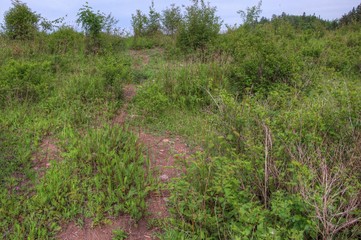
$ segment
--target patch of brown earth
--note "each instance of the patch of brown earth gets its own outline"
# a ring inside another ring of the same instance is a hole
[[[45,137],[47,138],[44,138],[40,145],[39,150],[33,155],[32,159],[34,167],[33,167],[36,172],[37,172],[39,177],[41,178],[45,173],[46,169],[50,167],[51,164],[50,161],[53,160],[59,161],[61,159],[60,156],[60,151],[57,145],[57,140],[54,139],[50,137]]]
[[[148,232],[147,228],[146,223],[141,221],[137,224],[128,216],[123,216],[116,219],[112,219],[110,224],[106,225],[99,226],[92,228],[90,220],[86,220],[84,226],[81,228],[73,223],[69,224],[63,232],[57,236],[58,239],[69,240],[103,240],[112,239],[114,230],[124,230],[127,234],[127,239],[134,240],[152,239]]]
[[[131,49],[130,54],[135,61],[133,65],[135,69],[139,70],[140,69],[145,65],[149,64],[150,58],[150,56],[143,50],[132,50]]]
[[[165,51],[161,48],[153,48],[155,49],[143,50],[131,50],[130,52],[130,56],[135,60],[133,64],[133,66],[136,70],[140,70],[141,69],[145,66],[149,64],[150,60],[151,57],[156,54],[161,54]]]

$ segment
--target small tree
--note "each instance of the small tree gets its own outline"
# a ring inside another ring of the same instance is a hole
[[[174,5],[173,3],[170,7],[163,11],[163,15],[161,19],[163,27],[164,33],[170,35],[174,35],[177,31],[182,21],[182,15],[179,7]]]
[[[85,35],[93,37],[95,38],[99,36],[102,30],[104,24],[105,16],[98,11],[97,13],[93,12],[93,9],[87,3],[83,6],[84,7],[79,9],[79,11],[77,15],[78,16],[77,23],[80,24],[85,31]]]
[[[39,15],[34,12],[24,3],[19,0],[12,0],[13,7],[6,12],[4,16],[5,24],[4,29],[6,34],[12,39],[29,39],[33,38],[35,34],[38,30],[38,23],[40,19],[40,15]]]
[[[147,16],[140,11],[141,10],[136,10],[136,15],[132,14],[132,19],[131,23],[133,30],[135,38],[136,37],[142,36],[146,35],[148,20]]]
[[[111,14],[107,15],[99,11],[95,12],[93,10],[88,4],[87,2],[79,11],[77,15],[78,16],[77,23],[81,25],[85,32],[87,39],[87,50],[89,50],[96,54],[100,48],[101,42],[100,43],[101,34],[103,30],[110,34],[114,25],[116,25],[118,21],[113,17],[112,18]]]
[[[247,25],[253,26],[257,23],[261,13],[262,13],[261,7],[262,5],[262,1],[259,1],[257,6],[248,7],[246,10],[246,12],[242,10],[241,10],[236,13],[240,14],[244,24]]]
[[[186,13],[184,17],[184,20],[180,26],[179,33],[177,40],[179,47],[185,51],[189,49],[194,49],[192,50],[200,49],[204,51],[208,43],[212,42],[217,37],[220,30],[221,24],[219,17],[215,15],[216,11],[216,7],[212,7],[208,4],[205,4],[203,0],[192,0],[193,5],[186,8]]]
[[[152,1],[152,3],[149,9],[149,14],[147,26],[147,35],[155,35],[155,34],[160,32],[161,27],[160,22],[160,14],[157,12],[156,11],[154,5],[154,1]]]

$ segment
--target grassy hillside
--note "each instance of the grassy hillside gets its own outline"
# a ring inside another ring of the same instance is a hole
[[[92,226],[103,226],[116,217],[127,214],[137,221],[147,216],[146,200],[154,189],[163,188],[170,192],[167,201],[169,215],[150,223],[161,229],[154,238],[165,239],[360,239],[361,232],[361,28],[358,22],[339,25],[312,17],[283,15],[269,20],[249,21],[222,34],[211,33],[199,42],[193,33],[203,33],[190,28],[190,22],[183,22],[175,35],[166,35],[156,30],[129,37],[102,32],[97,35],[85,35],[75,31],[70,27],[62,27],[50,33],[39,32],[26,39],[12,38],[4,32],[0,37],[0,239],[53,239],[71,221],[82,227],[86,221],[91,221]],[[174,167],[183,173],[163,185],[157,182],[150,169],[149,157],[137,138],[135,129],[145,129],[156,135],[168,134],[181,137],[198,150],[185,159],[181,158]],[[129,113],[124,125],[114,124],[114,117],[124,104],[123,87],[129,84],[136,84],[137,94],[126,106]],[[194,5],[189,13],[203,11],[205,18],[212,16],[212,7]],[[122,229],[113,236],[121,239],[126,236]],[[217,30],[217,19],[212,18],[213,30]]]

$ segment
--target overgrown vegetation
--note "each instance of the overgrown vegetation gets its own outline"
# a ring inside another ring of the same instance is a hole
[[[12,3],[13,7],[6,12],[4,18],[4,29],[7,35],[12,39],[20,39],[24,40],[33,38],[38,29],[38,24],[40,19],[40,15],[39,15],[34,12],[32,12],[30,8],[24,3],[19,0],[13,0]]]
[[[0,35],[0,165],[0,230],[2,239],[54,239],[65,223],[74,222],[81,227],[89,219],[93,226],[105,224],[113,217],[128,214],[137,221],[146,214],[146,197],[154,187],[148,161],[136,137],[128,127],[112,125],[112,119],[123,102],[123,86],[128,83],[137,84],[137,94],[129,106],[131,125],[160,133],[169,132],[184,137],[190,144],[202,149],[176,165],[183,173],[164,186],[169,190],[168,208],[171,216],[158,222],[162,230],[159,237],[163,239],[359,239],[361,235],[361,97],[361,30],[356,8],[338,21],[329,22],[313,16],[295,16],[284,14],[267,19],[261,17],[261,4],[239,12],[244,21],[240,26],[228,26],[227,32],[220,34],[221,20],[216,13],[216,9],[203,1],[191,1],[190,6],[183,8],[173,5],[159,14],[151,3],[148,15],[138,10],[132,18],[134,36],[122,36],[115,28],[116,21],[112,16],[95,11],[87,3],[78,12],[78,22],[83,28],[85,35],[64,24],[50,32],[39,32],[39,16],[21,1],[14,1],[13,6],[4,16],[4,35]],[[41,152],[43,140],[54,139],[60,152],[58,157],[50,156],[42,173],[38,170],[36,153]],[[113,231],[113,239],[127,239],[125,228]],[[31,15],[29,22],[18,21],[25,14]]]

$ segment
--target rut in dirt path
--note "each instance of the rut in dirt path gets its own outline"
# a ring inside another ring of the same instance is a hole
[[[178,137],[173,138],[168,135],[164,136],[158,136],[148,133],[143,130],[138,130],[137,133],[140,143],[144,145],[146,149],[146,155],[150,158],[151,169],[155,177],[159,179],[160,182],[166,182],[180,174],[174,167],[175,165],[175,156],[179,157],[186,157],[189,155],[190,151],[185,142]],[[149,215],[140,220],[138,229],[133,229],[134,236],[131,232],[128,239],[155,239],[154,234],[160,230],[156,228],[149,228],[151,220],[165,218],[169,216],[167,208],[167,201],[169,196],[169,192],[165,190],[158,190],[160,191],[150,193],[147,202],[148,209],[147,210]],[[136,93],[135,85],[127,85],[124,89],[124,95],[127,102],[131,101]],[[127,114],[127,108],[128,104],[126,103],[116,118],[118,123],[123,124],[126,122]],[[134,231],[139,231],[136,234]]]
[[[112,220],[112,224],[93,228],[91,226],[91,221],[86,221],[83,228],[80,228],[73,223],[67,226],[58,236],[59,239],[73,240],[77,239],[96,240],[103,240],[112,239],[112,230],[121,229],[126,231],[130,240],[153,239],[157,239],[156,234],[162,231],[158,228],[151,225],[152,221],[165,218],[169,216],[167,208],[167,203],[169,195],[169,191],[161,190],[150,193],[147,199],[147,210],[148,214],[141,219],[137,224],[128,216],[122,216]],[[190,150],[184,141],[179,137],[172,137],[168,134],[164,136],[156,136],[141,129],[133,130],[133,132],[138,135],[139,141],[145,148],[145,154],[150,160],[150,167],[154,177],[158,178],[160,183],[169,181],[180,174],[174,167],[176,158],[187,158],[190,154]],[[124,87],[124,96],[125,102],[123,106],[119,111],[116,117],[113,119],[112,124],[125,125],[128,116],[127,111],[129,102],[132,100],[136,93],[136,86],[131,84]]]

